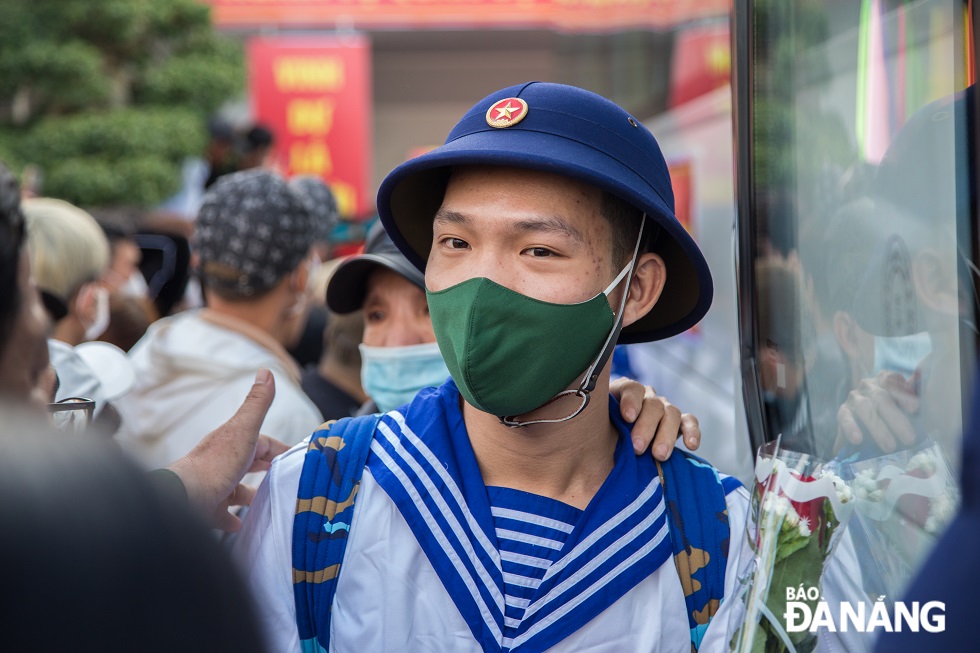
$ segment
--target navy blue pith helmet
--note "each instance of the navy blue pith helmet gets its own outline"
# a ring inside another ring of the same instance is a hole
[[[663,257],[668,275],[658,304],[645,316],[623,330],[618,341],[623,344],[658,340],[680,333],[697,323],[710,307],[713,291],[711,274],[699,248],[674,215],[674,200],[667,167],[656,139],[643,125],[614,103],[591,92],[574,87],[552,83],[532,82],[503,89],[478,102],[454,127],[443,146],[400,165],[387,176],[378,192],[378,208],[382,222],[396,245],[418,269],[424,270],[432,238],[432,221],[442,201],[451,168],[458,165],[497,165],[541,170],[585,181],[632,204],[661,227],[652,249]]]

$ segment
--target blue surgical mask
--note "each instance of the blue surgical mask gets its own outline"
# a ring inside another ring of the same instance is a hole
[[[427,387],[438,387],[448,379],[450,375],[436,342],[419,345],[392,347],[374,347],[361,344],[359,348],[362,360],[361,369],[361,377],[362,387],[382,412],[387,412],[411,401],[420,389]]]
[[[886,337],[876,336],[874,340],[874,375],[883,370],[899,372],[904,375],[907,379],[911,378],[923,359],[931,353],[932,349],[931,339],[928,332],[924,331],[919,333],[898,337]]]

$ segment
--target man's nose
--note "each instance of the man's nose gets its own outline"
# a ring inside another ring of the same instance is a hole
[[[486,246],[480,248],[466,259],[465,265],[449,266],[442,265],[439,271],[434,273],[431,266],[427,271],[425,279],[427,288],[434,290],[443,290],[474,278],[485,278],[505,287],[514,288],[517,281],[512,256],[508,257],[508,252],[500,248]]]

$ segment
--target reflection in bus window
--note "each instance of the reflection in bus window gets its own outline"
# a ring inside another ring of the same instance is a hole
[[[757,49],[753,63],[756,85],[753,101],[753,174],[757,309],[756,351],[768,439],[782,435],[784,442],[822,456],[887,453],[932,437],[955,464],[962,421],[962,368],[973,366],[973,351],[961,351],[961,337],[975,308],[966,289],[970,282],[960,233],[967,220],[965,144],[966,139],[962,19],[948,1],[902,4],[888,12],[886,3],[786,3],[754,2]]]
[[[855,568],[842,574],[862,596],[898,596],[955,511],[965,397],[976,366],[977,319],[976,256],[971,239],[968,117],[975,111],[964,2],[863,0],[859,2],[800,0],[747,0],[735,9],[750,9],[751,52],[747,53],[751,84],[738,87],[749,95],[750,232],[751,286],[754,291],[750,337],[743,344],[756,371],[759,398],[754,443],[780,438],[780,447],[830,460],[850,487],[861,492],[843,549]],[[897,479],[914,489],[899,495]]]

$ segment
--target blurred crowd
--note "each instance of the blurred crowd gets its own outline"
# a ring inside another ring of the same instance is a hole
[[[53,581],[100,597],[84,610],[54,605],[39,614],[18,603],[15,650],[29,650],[29,634],[51,610],[74,614],[66,633],[107,630],[98,650],[123,650],[158,620],[200,621],[142,650],[263,650],[247,594],[208,526],[235,532],[242,522],[227,506],[246,505],[274,455],[300,443],[326,421],[392,410],[451,376],[433,333],[422,273],[397,249],[379,223],[370,229],[360,254],[334,259],[332,236],[340,218],[336,200],[325,180],[307,175],[287,178],[266,164],[273,134],[258,124],[241,134],[214,120],[205,154],[184,164],[181,189],[159,208],[86,208],[21,192],[11,172],[0,165],[0,389],[5,424],[0,441],[0,512],[24,523],[0,547],[3,558],[30,556],[21,581],[43,593]],[[930,229],[921,218],[936,210],[955,215],[962,207],[941,206],[909,160],[920,156],[950,112],[939,105],[903,131],[875,176],[874,187],[857,173],[830,220],[813,226],[809,248],[781,248],[776,230],[755,263],[760,297],[760,382],[766,419],[785,447],[829,457],[852,458],[920,447],[925,433],[946,459],[958,461],[960,405],[953,400],[959,380],[934,372],[959,353],[960,296],[972,283],[948,230]],[[666,460],[679,429],[691,449],[700,441],[696,421],[663,402],[649,432],[635,446],[643,451],[656,431],[655,455]],[[623,411],[649,406],[652,393],[624,383]],[[120,611],[111,620],[129,627],[103,629],[87,610],[102,609],[101,601]],[[875,239],[870,226],[885,211],[895,231],[885,243]],[[205,526],[174,506],[173,495],[183,496],[211,521]],[[94,546],[66,560],[60,537]],[[64,569],[31,582],[33,567],[58,563]],[[15,436],[24,431],[60,431],[26,445]],[[155,592],[160,600],[144,604],[124,600],[131,592]],[[43,428],[31,415],[31,406],[51,416]],[[905,269],[906,286],[896,287],[894,267]],[[80,574],[79,559],[96,571]]]
[[[278,422],[269,432],[291,442],[326,420],[352,415],[368,400],[359,380],[362,316],[331,313],[325,303],[327,279],[339,261],[331,260],[331,233],[341,217],[329,186],[319,177],[297,176],[287,181],[268,165],[274,134],[260,123],[237,131],[226,121],[214,117],[208,124],[210,140],[202,155],[184,162],[181,189],[159,207],[78,207],[56,198],[36,197],[25,191],[21,207],[32,272],[51,329],[47,343],[51,368],[43,377],[53,405],[82,398],[91,415],[78,408],[75,416],[92,422],[107,436],[118,436],[141,459],[158,467],[186,453],[201,435],[231,416],[259,366],[272,369],[279,382],[276,414],[291,415],[291,421]],[[183,444],[172,441],[195,415],[205,416],[204,425]],[[221,388],[229,397],[230,412],[219,409],[220,397],[209,396],[209,388]],[[247,272],[239,278],[228,279],[229,270]],[[240,370],[243,385],[232,383]],[[187,394],[199,397],[187,404]]]
[[[211,123],[212,140],[204,157],[185,164],[183,189],[160,208],[84,208],[21,189],[12,171],[0,164],[0,398],[4,418],[0,436],[0,513],[17,536],[5,537],[0,556],[24,561],[23,574],[10,579],[13,587],[32,587],[42,596],[53,581],[64,585],[61,603],[25,595],[5,622],[5,641],[16,650],[32,650],[48,608],[74,612],[70,622],[42,647],[125,651],[157,619],[188,625],[139,648],[143,650],[263,650],[249,599],[213,532],[231,541],[272,458],[301,441],[327,421],[390,410],[411,400],[421,388],[439,386],[450,376],[435,339],[421,272],[400,253],[379,223],[372,225],[360,254],[332,259],[331,235],[340,218],[332,191],[322,179],[310,176],[286,177],[263,164],[272,135],[259,126],[248,131],[242,148],[222,123]],[[625,379],[613,386],[625,418],[637,424],[636,452],[647,449],[656,435],[655,454],[666,459],[679,432],[691,449],[701,440],[696,419],[679,411],[648,389]],[[85,610],[66,607],[74,599],[84,599]]]
[[[375,269],[397,270],[411,279],[412,301],[424,303],[422,278],[376,227],[364,254],[345,261],[331,260],[330,236],[340,217],[331,188],[320,178],[300,175],[288,180],[265,165],[273,134],[260,125],[240,134],[214,120],[205,156],[185,163],[181,190],[159,208],[83,208],[21,189],[12,172],[0,164],[0,403],[3,413],[0,511],[10,529],[1,548],[5,559],[22,559],[24,575],[10,576],[11,587],[37,589],[9,607],[4,640],[14,650],[34,650],[47,607],[72,614],[42,647],[126,651],[157,620],[188,625],[139,648],[143,650],[264,650],[247,593],[210,528],[235,531],[242,523],[227,507],[247,505],[271,458],[310,434],[323,422],[377,409],[361,381],[361,345],[422,344],[438,358],[431,327],[416,337],[414,326],[397,337],[376,335],[385,321],[385,292],[375,289]],[[419,390],[419,385],[398,390],[377,386],[379,404],[389,407]],[[343,288],[328,308],[326,297],[332,271],[344,267]],[[424,381],[436,386],[449,377],[444,364]],[[51,582],[61,583],[63,600],[51,601]],[[181,505],[189,503],[204,520],[199,521]],[[369,319],[360,309],[365,303],[375,307]],[[132,602],[133,591],[153,599]]]

